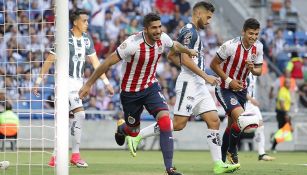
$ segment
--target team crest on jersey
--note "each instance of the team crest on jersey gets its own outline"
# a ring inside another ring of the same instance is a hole
[[[251,60],[253,63],[256,59],[256,54],[252,54],[251,56]]]
[[[192,37],[192,32],[187,32],[189,33],[185,34],[183,42],[184,45],[189,45],[191,41]]]
[[[88,38],[86,38],[84,39],[85,47],[88,48],[90,47],[90,42]]]
[[[128,116],[128,123],[130,124],[134,124],[136,120],[134,120],[136,119],[131,116]]]
[[[162,54],[163,50],[162,46],[159,46],[158,49],[158,54]]]
[[[235,105],[239,103],[238,102],[235,98],[231,98],[230,101],[231,105]]]
[[[125,43],[123,43],[120,45],[120,49],[125,49],[127,47],[127,43],[123,42]]]

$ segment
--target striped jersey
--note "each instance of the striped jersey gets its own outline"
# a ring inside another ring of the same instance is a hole
[[[123,61],[122,67],[122,71],[121,90],[127,92],[137,92],[145,89],[149,87],[154,83],[157,82],[156,75],[156,70],[157,64],[163,52],[165,47],[172,47],[173,43],[172,39],[165,33],[162,33],[160,40],[156,41],[154,45],[150,45],[146,40],[143,31],[139,32],[139,33],[132,35],[125,40],[116,50],[117,54]]]
[[[190,49],[193,49],[198,51],[198,56],[196,56],[192,57],[192,58],[194,62],[201,70],[205,71],[205,59],[203,51],[202,53],[203,48],[203,44],[198,33],[194,24],[188,23],[181,29],[177,40],[179,42]],[[197,79],[196,81],[200,81],[198,80],[204,81],[203,79],[194,73],[189,69],[183,65],[181,65],[181,69],[180,78],[182,77],[184,79],[188,80],[194,77],[194,78],[198,78]]]
[[[69,31],[69,52],[70,50],[69,59],[69,77],[74,78],[83,78],[83,76],[85,65],[86,56],[91,56],[95,54],[97,54],[96,53],[92,39],[90,35],[84,32],[80,38],[75,38],[72,32],[73,31]],[[55,54],[55,48],[52,48],[50,52],[51,54]]]
[[[247,89],[246,79],[250,71],[247,69],[246,64],[245,64],[247,60],[249,60],[253,62],[255,66],[261,66],[263,61],[263,46],[261,42],[257,40],[249,49],[246,49],[243,44],[242,41],[241,37],[237,37],[224,43],[222,46],[220,46],[217,52],[218,57],[224,62],[221,65],[222,68],[226,75],[233,79],[243,82],[243,87]],[[228,83],[227,85],[223,79],[220,85],[221,88],[230,88],[228,87]]]
[[[255,98],[256,92],[256,86],[257,76],[255,76],[251,73],[250,72],[247,78],[247,92],[251,97]]]

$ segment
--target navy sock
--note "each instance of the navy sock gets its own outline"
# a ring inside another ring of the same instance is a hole
[[[235,153],[236,155],[237,151],[237,147],[240,137],[240,130],[237,125],[238,124],[234,124],[234,126],[233,124],[230,130],[229,145],[229,149],[228,149],[230,153]]]
[[[167,171],[168,170],[171,168],[172,168],[173,152],[173,140],[172,131],[160,131],[160,145],[163,156],[164,162]]]
[[[223,133],[222,144],[221,149],[222,157],[222,161],[225,162],[226,160],[226,154],[228,150],[229,146],[230,128],[227,127],[225,130],[224,135]]]

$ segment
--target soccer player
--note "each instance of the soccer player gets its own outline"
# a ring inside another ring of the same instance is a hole
[[[150,13],[144,16],[143,24],[144,28],[141,32],[134,34],[129,37],[118,47],[114,53],[107,57],[104,63],[98,67],[88,81],[84,84],[79,93],[81,98],[85,96],[89,93],[90,88],[101,74],[105,73],[109,67],[123,60],[122,67],[123,73],[121,81],[121,102],[123,107],[125,120],[124,122],[119,121],[117,131],[115,135],[115,139],[118,145],[124,145],[126,135],[133,136],[137,136],[140,129],[140,116],[144,107],[156,119],[161,131],[160,144],[164,160],[164,164],[168,175],[181,175],[181,173],[175,171],[172,164],[173,156],[173,148],[172,125],[167,104],[164,97],[161,92],[161,89],[156,78],[156,66],[165,48],[167,47],[176,52],[185,53],[192,56],[196,56],[198,54],[196,50],[186,48],[178,42],[172,40],[166,33],[162,32],[162,27],[160,19],[160,16],[154,13]]]
[[[175,57],[175,52],[170,52],[167,57],[172,60],[176,64],[181,66],[181,72],[178,77],[176,83],[176,102],[174,108],[173,130],[178,131],[182,130],[186,125],[191,115],[200,115],[207,124],[208,128],[208,134],[205,136],[210,149],[212,158],[215,163],[214,170],[215,175],[227,172],[232,172],[239,168],[240,164],[234,165],[229,165],[224,163],[221,159],[221,142],[219,134],[219,130],[220,122],[215,104],[211,95],[208,90],[206,83],[207,82],[213,85],[217,85],[219,81],[216,77],[210,76],[205,73],[205,64],[204,66],[205,59],[202,53],[203,48],[203,44],[199,35],[198,31],[204,29],[211,19],[215,9],[212,4],[204,1],[200,1],[194,5],[193,10],[191,23],[186,24],[180,31],[178,42],[182,43],[188,48],[198,50],[199,54],[194,57],[192,57],[182,52],[179,59]],[[136,150],[138,145],[142,139],[158,134],[158,127],[155,123],[141,130],[139,135],[136,137],[127,136],[128,147],[132,155],[136,157]],[[191,71],[184,65],[180,64],[181,59],[181,63],[192,62],[198,66],[201,76],[199,76],[195,73]]]
[[[81,101],[78,94],[79,89],[83,86],[83,75],[84,71],[85,61],[87,57],[90,59],[91,63],[96,70],[100,63],[97,57],[94,47],[92,39],[88,33],[86,33],[88,28],[88,20],[89,18],[87,12],[79,9],[70,13],[70,21],[72,25],[72,28],[69,32],[69,52],[70,50],[69,63],[69,105],[70,115],[74,117],[70,117],[70,129],[72,138],[72,154],[70,162],[78,167],[88,167],[88,165],[85,161],[81,159],[79,147],[80,147],[82,128],[82,122],[85,117],[85,112]],[[43,75],[47,73],[52,64],[56,60],[55,51],[54,47],[50,52],[43,65],[41,70],[40,75],[35,82],[34,86],[33,91],[35,95],[39,95],[38,88],[42,81]],[[101,77],[111,95],[115,93],[113,89],[104,73]],[[54,167],[55,165],[55,156],[53,155],[50,160],[48,164],[49,166]],[[67,59],[65,58],[57,58],[60,59]]]
[[[211,63],[211,68],[221,79],[221,84],[215,88],[215,92],[217,99],[222,105],[228,116],[228,125],[223,135],[222,150],[222,160],[226,162],[226,152],[229,161],[234,164],[238,164],[237,146],[241,130],[243,130],[242,126],[238,125],[238,119],[244,120],[247,116],[240,115],[244,112],[244,107],[247,100],[247,86],[246,79],[249,72],[257,76],[261,76],[263,56],[263,45],[257,40],[260,28],[260,24],[255,18],[249,18],[244,23],[241,37],[235,38],[226,42],[218,49],[217,54]],[[258,125],[259,119],[254,116],[248,116],[247,121],[249,125]]]
[[[265,153],[265,139],[264,130],[263,119],[261,113],[259,109],[259,102],[255,99],[256,91],[256,85],[257,77],[249,73],[249,75],[247,78],[247,92],[247,100],[248,100],[246,104],[245,111],[243,114],[248,115],[256,115],[259,119],[259,126],[255,132],[255,140],[258,144],[258,151],[259,157],[258,155],[258,160],[271,161],[275,159],[275,157],[272,157]]]

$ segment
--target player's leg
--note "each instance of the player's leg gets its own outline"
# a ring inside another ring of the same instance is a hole
[[[259,117],[259,127],[257,128],[255,132],[255,136],[254,138],[255,140],[258,144],[258,160],[270,161],[275,159],[275,158],[266,154],[265,149],[265,143],[264,126],[262,116],[260,111],[258,107],[254,105],[249,102],[248,102],[246,106],[246,108],[245,112],[249,112],[253,113],[257,116]]]
[[[219,133],[220,121],[220,120],[217,113],[217,109],[210,93],[204,90],[204,93],[200,94],[200,95],[197,99],[201,99],[195,106],[193,110],[193,114],[200,115],[204,121],[207,125],[208,129],[207,131],[206,138],[211,154],[211,156],[215,164],[213,170],[215,174],[219,174],[228,172],[232,172],[236,170],[240,167],[240,164],[231,165],[223,163],[221,156],[221,141]],[[201,88],[206,89],[206,86]]]
[[[143,110],[143,100],[144,92],[134,93],[125,92],[121,92],[120,96],[123,109],[124,113],[125,120],[123,121],[122,119],[117,122],[117,130],[115,134],[115,139],[118,145],[122,146],[125,142],[126,135],[127,136],[131,136],[135,137],[139,134],[140,128],[140,116]]]
[[[168,107],[165,99],[161,92],[161,90],[157,83],[148,90],[150,91],[146,97],[144,104],[148,112],[154,116],[160,129],[160,146],[162,153],[167,174],[170,175],[181,175],[181,173],[176,172],[174,168],[173,167],[173,154],[174,150],[172,129],[173,125],[170,116],[168,109]]]

